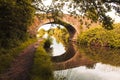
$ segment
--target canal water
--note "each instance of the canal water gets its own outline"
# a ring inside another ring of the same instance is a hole
[[[73,43],[69,43],[66,49],[62,43],[58,43],[55,37],[52,36],[52,43],[51,47],[52,51],[51,55],[53,63],[55,68],[54,75],[56,79],[57,80],[120,80],[120,50],[115,49],[97,48],[81,46],[79,44],[79,46]],[[50,54],[49,51],[48,54]]]
[[[66,45],[59,42],[57,40],[54,36],[51,36],[52,40],[52,46],[51,44],[50,49],[53,50],[47,53],[52,55],[51,56],[53,63],[54,69],[55,67],[54,74],[55,80],[120,80],[120,50],[118,49],[100,48],[91,47],[81,46],[74,43],[70,42]],[[46,34],[45,33],[44,38],[48,35]]]

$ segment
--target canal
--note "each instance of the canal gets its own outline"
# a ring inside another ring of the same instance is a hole
[[[57,39],[54,35],[50,36],[52,43],[49,50],[47,50],[48,53],[51,57],[52,63],[53,61],[54,70],[54,74],[55,80],[120,80],[120,50],[118,49],[114,49],[99,47],[99,48],[83,46],[81,45],[77,45],[76,43],[70,42],[69,41],[66,43],[62,41],[59,40],[62,40],[57,37]],[[42,37],[45,38],[49,37],[48,36],[48,34],[46,34]]]

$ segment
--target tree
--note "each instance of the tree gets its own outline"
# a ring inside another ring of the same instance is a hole
[[[27,29],[30,24],[31,24],[33,15],[34,15],[34,9],[31,4],[32,3],[31,0],[0,0],[0,47],[7,48],[15,47],[17,46],[19,42],[25,41],[27,38]]]
[[[79,16],[86,17],[89,19],[93,20],[94,22],[99,21],[101,22],[104,28],[109,29],[113,29],[112,25],[113,21],[109,16],[106,16],[106,12],[111,11],[112,9],[116,10],[116,12],[119,16],[120,12],[120,1],[118,0],[52,0],[52,3],[48,6],[44,6],[46,5],[41,2],[44,0],[35,0],[35,2],[39,4],[36,4],[39,6],[36,6],[38,10],[42,12],[47,14],[51,13],[53,18],[59,17],[60,15],[58,14],[63,14],[64,9],[63,11],[63,9],[66,4],[69,10],[68,12],[72,15],[78,16],[79,18]]]

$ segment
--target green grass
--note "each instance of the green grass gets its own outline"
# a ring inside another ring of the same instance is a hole
[[[43,42],[41,42],[35,53],[34,62],[34,63],[31,73],[31,80],[53,80],[53,75],[52,70],[53,72],[52,64],[49,54],[48,55],[43,47],[45,42],[44,40]]]
[[[79,34],[77,41],[81,44],[89,46],[93,45],[94,46],[102,46],[116,48],[120,48],[120,26],[118,24],[114,24],[114,29],[112,30],[107,30],[101,27],[101,26],[94,28],[92,28],[86,31],[81,33],[82,34]]]
[[[23,50],[29,45],[36,41],[35,39],[29,39],[23,43],[21,43],[21,45],[15,48],[8,49],[0,48],[0,74],[4,72],[6,72],[6,71],[10,66],[10,65],[17,55],[19,55],[19,53]]]

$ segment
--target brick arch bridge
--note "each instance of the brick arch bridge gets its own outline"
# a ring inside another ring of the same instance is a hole
[[[89,28],[89,27],[93,27],[100,24],[98,22],[96,23],[92,23],[91,25],[91,20],[90,20],[86,18],[81,17],[77,17],[66,14],[63,15],[63,17],[59,18],[55,21],[51,18],[51,19],[46,18],[45,15],[46,14],[41,14],[39,15],[38,15],[34,17],[34,21],[32,25],[29,27],[28,32],[32,35],[36,35],[36,33],[39,27],[45,24],[52,23],[54,23],[62,25],[67,29],[70,35],[70,38],[74,40],[75,38],[76,40],[77,36],[80,32],[85,30]],[[44,16],[44,17],[42,20],[41,18]],[[82,23],[81,21],[82,19]]]

